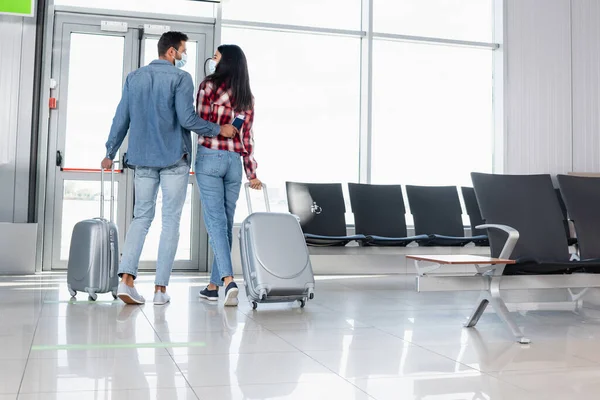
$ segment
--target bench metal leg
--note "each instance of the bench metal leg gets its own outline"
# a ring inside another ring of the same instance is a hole
[[[483,314],[489,303],[488,296],[482,295],[478,301],[476,306],[464,327],[470,328],[475,327],[478,322],[480,318]]]
[[[471,328],[475,326],[484,312],[488,304],[491,304],[496,313],[508,328],[520,344],[528,344],[532,341],[525,337],[511,315],[505,303],[500,295],[500,287],[501,275],[495,275],[491,276],[484,276],[483,278],[488,280],[490,289],[483,292],[471,316],[464,327]]]

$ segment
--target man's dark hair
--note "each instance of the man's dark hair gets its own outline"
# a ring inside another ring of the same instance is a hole
[[[168,50],[172,47],[178,50],[180,46],[182,41],[187,42],[188,40],[188,36],[181,32],[173,31],[163,33],[158,42],[158,52],[159,56],[164,56]]]

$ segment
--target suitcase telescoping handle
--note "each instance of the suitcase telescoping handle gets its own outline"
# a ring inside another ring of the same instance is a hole
[[[250,194],[250,183],[246,182],[244,186],[245,190],[246,198],[247,202],[248,212],[250,215],[252,212],[252,204]],[[267,212],[270,212],[270,205],[268,195],[267,185],[264,183],[262,183],[262,188],[261,190],[263,193],[266,209]]]
[[[119,164],[119,161],[114,161],[112,165],[110,174],[111,176],[111,180],[110,203],[110,221],[114,222],[114,211],[115,205],[114,192],[115,178],[114,180],[115,170],[115,164]],[[104,195],[104,191],[105,173],[103,168],[101,168],[101,180],[100,213],[100,217],[104,219],[104,202],[105,200]]]

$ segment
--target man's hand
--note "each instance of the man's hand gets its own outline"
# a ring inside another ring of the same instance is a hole
[[[104,158],[101,163],[102,170],[103,169],[111,169],[113,164],[113,162],[112,160],[108,158]]]
[[[259,190],[262,188],[262,183],[259,179],[255,178],[255,179],[250,180],[250,186],[252,189]]]
[[[227,138],[231,138],[238,134],[238,130],[232,125],[230,124],[226,124],[228,125],[222,125],[220,128],[220,135]]]

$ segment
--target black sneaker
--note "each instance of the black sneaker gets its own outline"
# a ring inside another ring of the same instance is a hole
[[[218,289],[216,290],[209,290],[207,286],[206,288],[201,291],[200,290],[199,297],[205,299],[206,299],[210,301],[218,301]]]
[[[237,306],[238,304],[238,296],[239,290],[237,285],[235,282],[231,282],[227,287],[225,293],[225,298],[224,305],[227,306]]]

